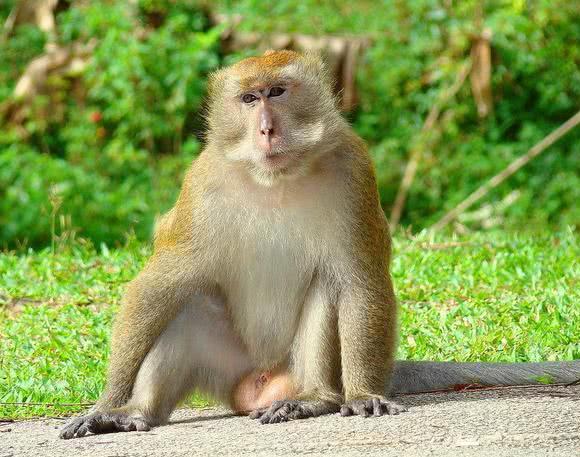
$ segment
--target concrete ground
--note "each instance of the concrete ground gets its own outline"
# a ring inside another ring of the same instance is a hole
[[[224,409],[176,410],[170,424],[147,432],[134,432],[92,436],[66,441],[58,439],[57,431],[65,422],[57,419],[0,423],[0,457],[42,456],[51,457],[85,456],[96,457],[133,456],[251,455],[264,456],[302,454],[320,455],[440,456],[491,457],[580,456],[580,387],[544,387],[414,395],[398,397],[410,410],[398,416],[366,419],[354,417],[345,418],[335,415],[275,425],[262,425],[246,417],[234,417]]]

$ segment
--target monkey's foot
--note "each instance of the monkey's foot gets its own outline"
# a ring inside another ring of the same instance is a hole
[[[96,434],[136,431],[149,431],[151,427],[144,419],[130,416],[122,413],[103,413],[98,412],[79,417],[72,420],[62,429],[59,435],[62,439],[80,438],[84,436],[89,432]]]
[[[347,416],[356,415],[364,417],[372,416],[397,415],[408,410],[406,407],[395,402],[387,400],[386,398],[377,396],[366,399],[358,399],[349,401],[341,406],[340,411],[341,416]]]
[[[253,419],[259,419],[262,424],[270,424],[308,418],[338,412],[339,406],[330,402],[318,401],[284,400],[282,401],[274,401],[270,407],[253,411],[249,417]]]

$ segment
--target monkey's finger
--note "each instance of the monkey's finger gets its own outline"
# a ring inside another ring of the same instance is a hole
[[[275,401],[264,415],[262,416],[260,420],[262,424],[271,424],[275,423],[286,422],[288,414],[295,408],[294,404],[284,401]]]
[[[408,410],[408,408],[395,402],[387,401],[383,402],[382,402],[388,415],[397,415],[403,412],[409,411]]]
[[[136,425],[136,430],[139,431],[150,431],[151,429],[150,425],[145,421],[140,419],[135,419]]]
[[[134,431],[149,431],[150,427],[148,423],[144,420],[140,418],[127,416],[122,416],[114,419],[114,424],[117,430],[125,432]]]
[[[134,422],[130,422],[129,424],[125,425],[125,427],[123,431],[136,431],[137,429],[137,424]]]
[[[369,415],[368,411],[367,411],[365,402],[361,401],[357,401],[353,402],[352,407],[354,414],[367,418]]]
[[[345,417],[353,415],[353,413],[352,409],[348,406],[346,405],[342,405],[340,411],[340,415],[343,417]]]
[[[373,416],[377,417],[383,415],[383,406],[380,399],[376,397],[375,396],[372,400],[372,406]]]
[[[271,421],[272,415],[268,413],[266,413],[262,415],[259,420],[261,424],[268,424],[272,423]]]
[[[285,416],[282,414],[277,413],[272,415],[267,423],[272,424],[284,422],[286,421]]]
[[[309,417],[313,416],[312,415],[309,411],[301,407],[295,409],[288,414],[287,419],[289,421],[301,419]]]
[[[369,398],[365,403],[365,408],[369,414],[369,415],[373,414],[374,409],[374,405],[373,398]]]
[[[260,420],[261,424],[271,424],[280,422],[277,415],[276,416],[275,411],[269,410],[267,412],[263,414],[259,420]]]
[[[116,418],[115,423],[115,424],[118,430],[126,432],[131,431],[136,431],[137,428],[135,419],[127,416],[128,417],[124,417]]]
[[[86,434],[89,430],[87,425],[86,423],[80,426],[76,433],[76,436],[80,438],[81,437],[85,436]]]
[[[273,417],[275,411],[271,411],[273,410],[271,408],[266,411],[260,416],[259,420],[261,424],[267,424],[272,423],[271,421]]]
[[[265,420],[271,421],[276,415],[286,404],[284,401],[274,401],[266,412],[262,419]],[[261,423],[265,423],[267,422],[263,422]],[[271,423],[273,422],[269,422],[267,423]]]
[[[68,426],[62,430],[61,431],[59,435],[60,439],[70,439],[75,436],[76,430],[74,426]]]
[[[258,419],[263,415],[264,415],[267,410],[267,409],[263,408],[265,409],[261,409],[253,410],[249,415],[250,419]]]
[[[82,417],[74,420],[63,428],[60,433],[60,438],[65,439],[69,439],[74,438],[77,433],[79,429],[84,423],[86,417]]]
[[[125,432],[136,431],[136,423],[133,421],[129,420],[129,421],[118,422],[115,424],[117,429],[117,430]]]
[[[283,419],[288,416],[291,411],[295,409],[289,404],[284,404],[276,413],[276,415],[281,417],[281,419]]]
[[[281,422],[286,422],[290,420],[290,416],[295,412],[297,417],[307,417],[304,410],[300,404],[292,403],[293,404],[287,403],[279,412],[281,418]]]
[[[91,427],[91,425],[95,420],[96,419],[94,415],[89,415],[89,416],[82,417],[77,426],[76,435],[79,438],[85,436],[88,432],[92,432]]]

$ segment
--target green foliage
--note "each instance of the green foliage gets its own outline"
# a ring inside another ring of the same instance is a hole
[[[153,217],[170,206],[175,198],[185,167],[201,148],[202,106],[208,72],[239,57],[218,54],[220,28],[209,27],[206,9],[243,17],[238,29],[255,32],[295,32],[317,34],[367,34],[373,41],[358,69],[359,105],[349,116],[357,132],[367,140],[376,165],[382,202],[387,212],[393,202],[411,149],[421,149],[423,156],[403,214],[403,224],[419,229],[433,223],[481,184],[580,109],[580,16],[574,2],[540,0],[533,2],[492,0],[485,3],[481,24],[477,23],[479,1],[447,2],[441,0],[332,2],[286,0],[272,3],[251,0],[210,2],[157,0],[124,1],[104,0],[79,3],[56,15],[60,43],[97,43],[87,69],[50,80],[51,96],[38,97],[25,113],[23,125],[0,121],[0,245],[45,245],[51,241],[54,211],[50,197],[55,191],[62,200],[56,219],[70,217],[70,226],[56,226],[56,232],[73,229],[96,242],[118,243],[132,230],[141,239],[149,238]],[[503,212],[503,227],[530,230],[579,224],[580,212],[580,129],[576,129],[487,196],[486,202],[497,203],[516,188],[520,197]],[[443,105],[437,125],[427,133],[419,133],[430,108],[453,82],[462,66],[469,58],[473,37],[486,26],[492,31],[493,115],[480,120],[468,79],[456,96]],[[10,102],[16,80],[33,57],[42,53],[46,38],[34,26],[22,25],[8,40],[0,41],[0,106]],[[0,21],[6,17],[13,2],[0,6]]]
[[[22,68],[29,63],[32,58],[41,53],[45,43],[45,37],[43,32],[31,25],[25,24],[20,27],[17,34],[11,39],[8,46],[0,44],[0,100],[4,100],[10,96],[21,73]]]
[[[398,357],[405,359],[512,361],[569,360],[580,358],[580,295],[577,285],[580,250],[576,234],[567,232],[529,237],[493,233],[451,238],[419,238],[415,240],[395,238],[393,274],[401,309],[400,316],[401,337]],[[0,253],[0,402],[78,403],[95,401],[103,387],[112,319],[118,305],[124,284],[136,274],[150,252],[150,247],[132,242],[120,249],[96,249],[87,242],[58,245],[54,250],[29,251],[22,255]],[[0,416],[17,418],[77,412],[79,407],[47,405],[34,406],[0,405]]]
[[[137,225],[142,221],[150,225],[151,177],[143,172],[129,176],[121,182],[113,184],[111,178],[101,174],[92,173],[61,158],[35,152],[17,145],[13,145],[0,152],[0,187],[6,190],[0,202],[0,238],[6,240],[21,238],[22,242],[30,241],[47,244],[51,242],[52,226],[54,222],[56,235],[65,231],[76,231],[78,227],[82,227],[84,236],[97,240],[112,239],[122,240],[127,232],[118,222],[128,220]],[[69,225],[58,216],[64,214],[69,215],[73,225]],[[151,170],[146,167],[145,171],[151,174]],[[26,238],[22,238],[22,234],[26,234]]]
[[[0,135],[0,233],[0,244],[13,244],[16,240],[40,246],[50,241],[54,202],[50,199],[53,193],[62,202],[56,214],[70,216],[71,226],[57,227],[57,232],[73,229],[85,237],[110,243],[122,241],[127,232],[133,230],[142,238],[148,238],[154,216],[168,207],[176,197],[182,173],[201,147],[193,132],[201,130],[199,115],[208,72],[217,66],[218,30],[206,30],[205,18],[199,10],[180,5],[154,10],[163,15],[163,26],[138,33],[141,22],[128,3],[102,1],[70,9],[58,15],[58,27],[63,45],[77,40],[84,43],[94,38],[97,44],[87,69],[80,75],[67,75],[58,81],[51,81],[53,92],[50,100],[39,100],[35,103],[46,106],[56,98],[60,101],[58,112],[34,116],[26,123],[26,135],[12,130]],[[13,66],[0,65],[0,81],[14,80],[33,55],[42,51],[42,45],[30,37],[30,27],[19,27],[14,38],[0,45],[0,56],[7,55]],[[155,5],[145,1],[140,11],[145,16]],[[35,44],[22,56],[18,53],[24,42]],[[0,92],[0,99],[5,98],[12,88],[8,83]],[[80,76],[81,95],[75,76]]]
[[[465,19],[475,14],[468,2],[462,2],[463,11],[440,9],[436,15],[429,2],[411,2],[403,13],[405,27],[391,29],[392,40],[378,41],[367,54],[367,62],[359,76],[362,99],[355,121],[356,128],[370,143],[376,160],[383,204],[387,207],[393,202],[410,149],[416,147],[425,151],[416,179],[410,191],[404,221],[419,228],[431,225],[486,180],[501,170],[578,110],[580,97],[580,31],[575,24],[573,11],[568,2],[538,2],[524,10],[489,2],[485,23],[493,31],[492,48],[493,84],[495,111],[489,119],[478,120],[476,107],[467,83],[453,101],[444,106],[439,126],[418,140],[417,133],[440,92],[452,84],[470,48],[469,34],[474,31],[472,22]],[[521,198],[506,211],[507,226],[521,227],[576,224],[580,217],[575,201],[580,200],[580,132],[577,130],[493,192],[487,200],[496,201],[514,188],[521,191]]]

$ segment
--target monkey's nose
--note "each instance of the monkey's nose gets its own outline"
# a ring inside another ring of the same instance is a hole
[[[273,128],[269,127],[271,128],[265,127],[267,128],[262,127],[261,130],[260,129],[262,135],[267,136],[272,136],[272,135],[274,132]]]
[[[260,133],[267,138],[271,137],[274,133],[274,126],[272,113],[270,111],[266,106],[261,110],[260,117]]]
[[[272,136],[274,133],[273,123],[271,117],[272,116],[262,116],[262,118],[260,124],[260,134],[268,138]]]

